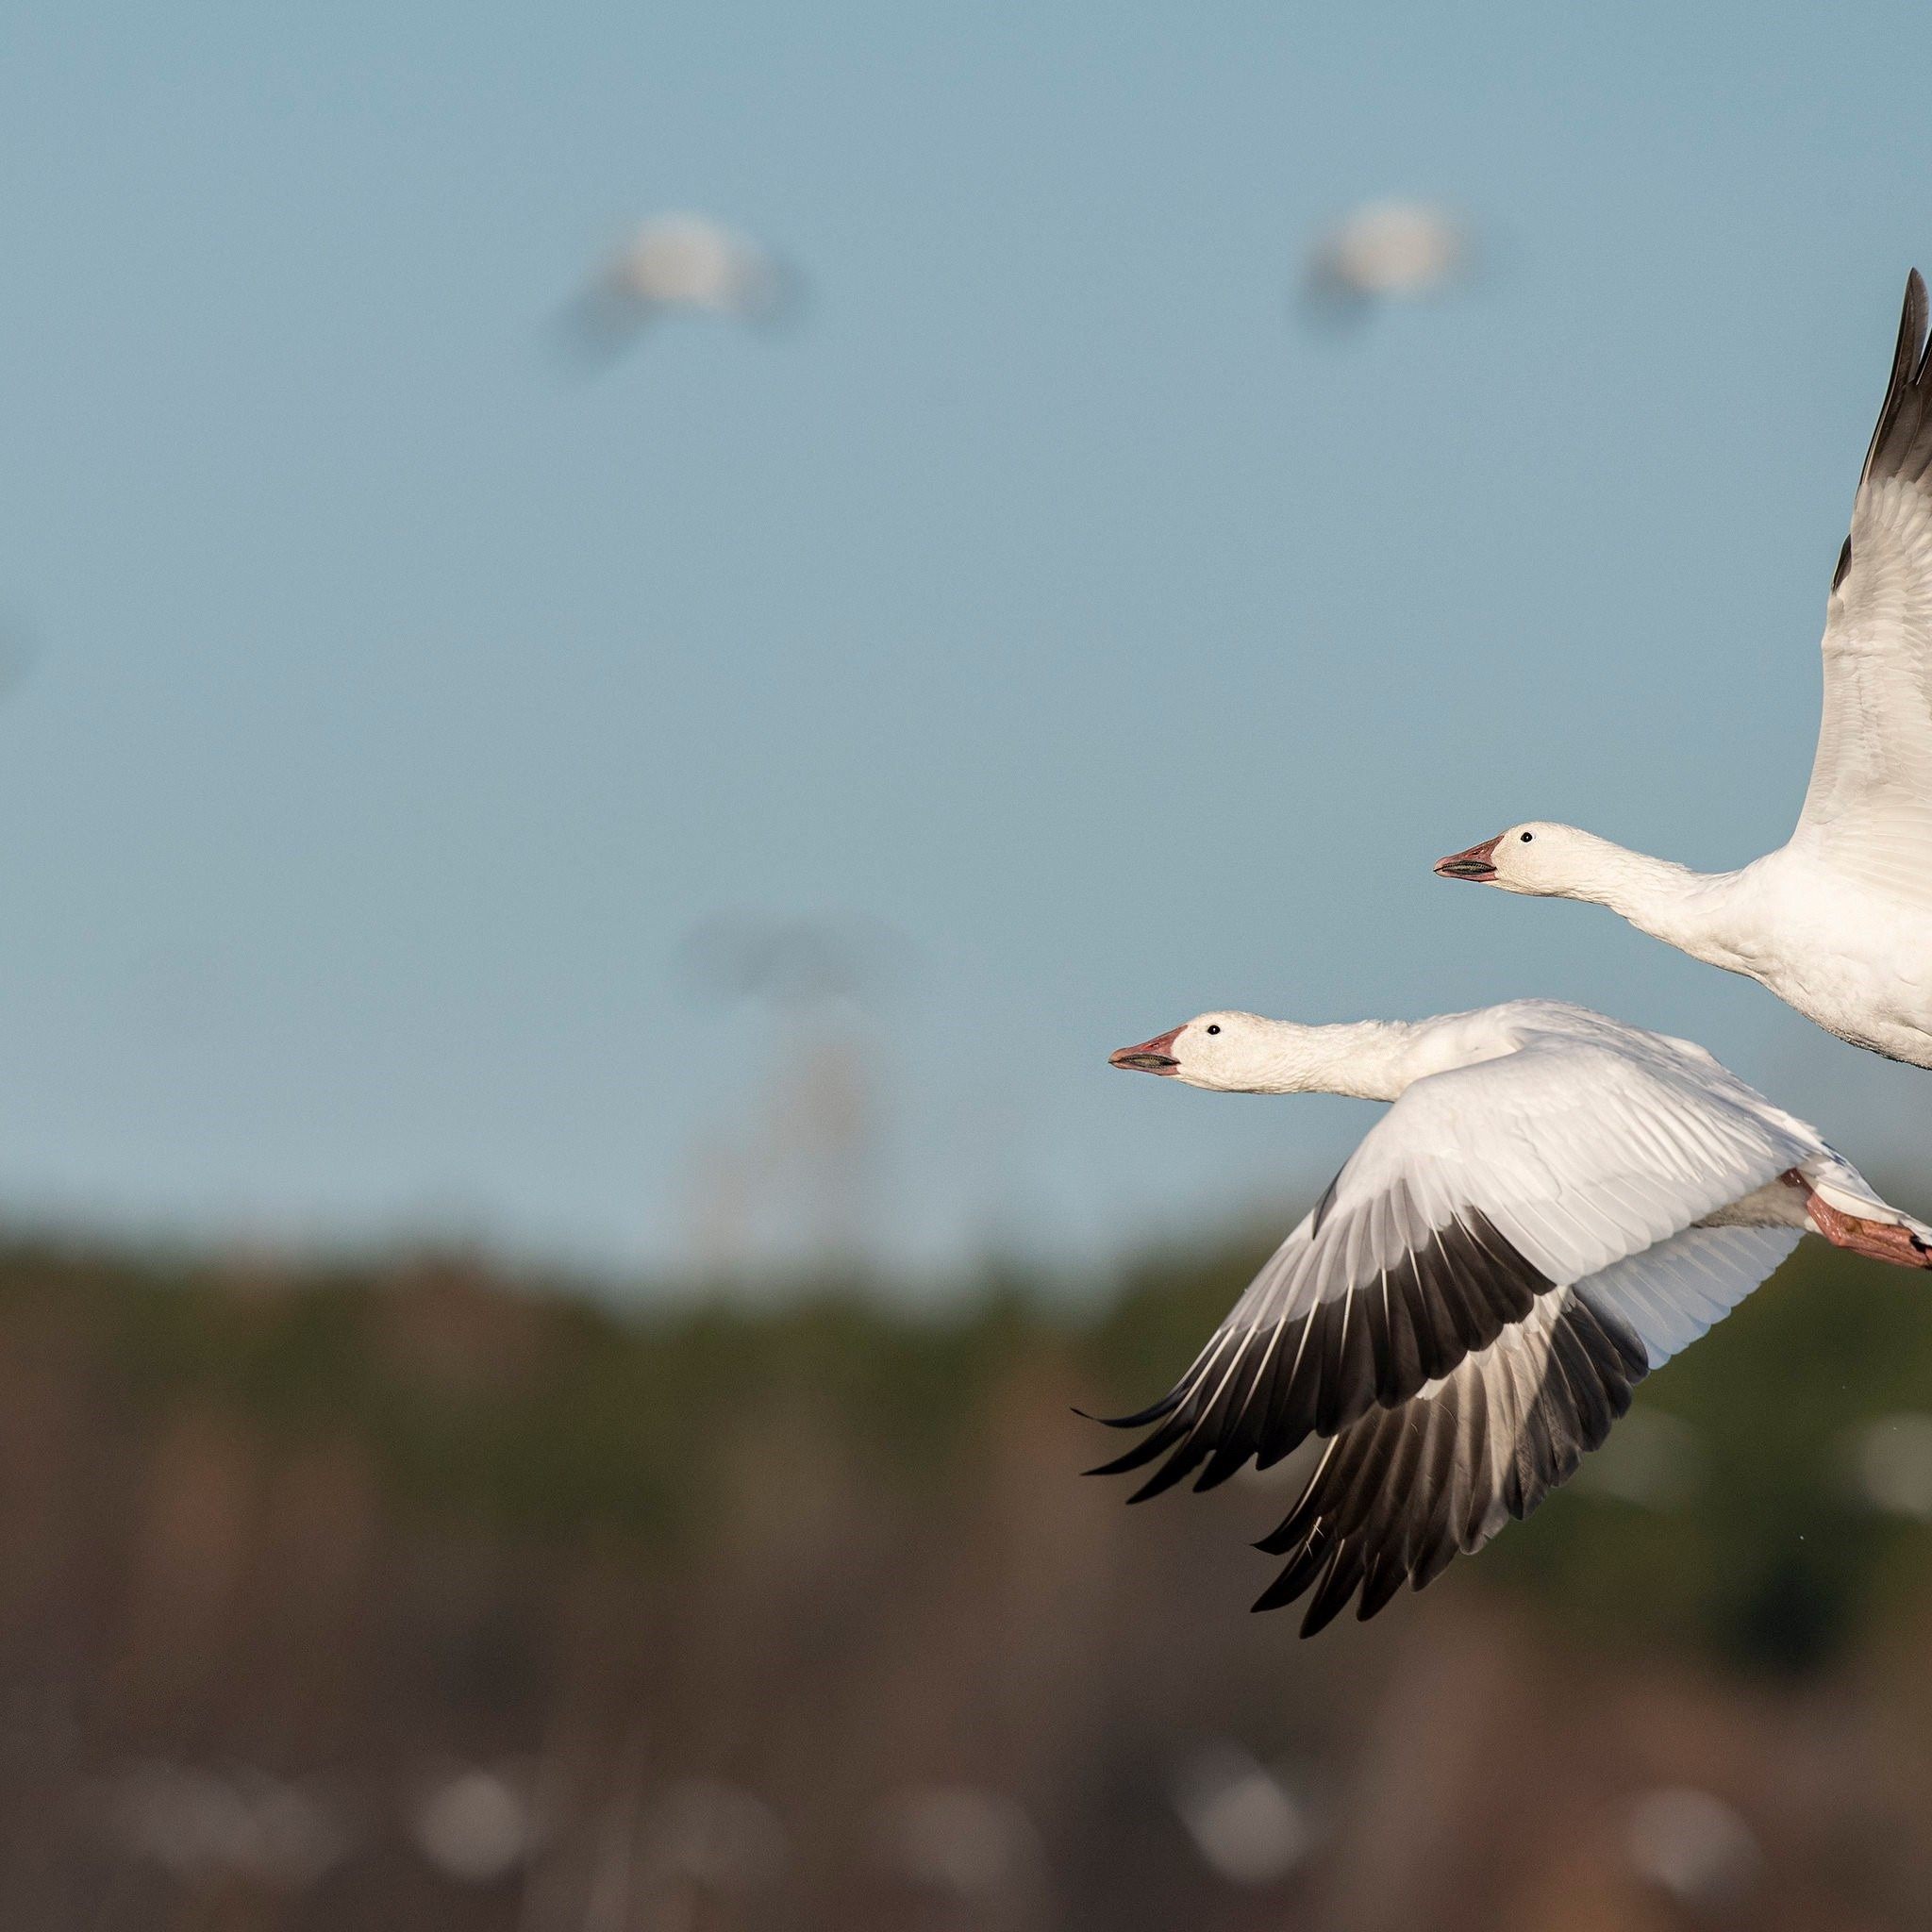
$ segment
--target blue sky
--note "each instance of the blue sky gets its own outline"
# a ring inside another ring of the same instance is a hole
[[[1367,1119],[1350,1103],[1229,1101],[1108,1073],[1105,1051],[1217,1004],[1311,1018],[1423,1013],[1538,991],[1698,1037],[1881,1174],[1922,1173],[1927,1076],[1853,1055],[1746,985],[1678,958],[1589,908],[1519,902],[1431,880],[1428,860],[1523,816],[1557,816],[1697,864],[1736,864],[1782,839],[1801,798],[1816,718],[1816,632],[1910,262],[1932,262],[1932,193],[1916,9],[1069,8],[340,6],[305,16],[187,2],[25,10],[0,80],[0,603],[30,662],[0,710],[0,1203],[134,1229],[309,1240],[448,1228],[641,1276],[685,1261],[709,1156],[752,1132],[784,1042],[770,1014],[691,998],[677,967],[682,935],[719,910],[864,915],[903,932],[918,967],[856,1030],[876,1094],[866,1232],[885,1254],[947,1261],[997,1236],[1073,1262],[1250,1211],[1292,1218]],[[560,371],[545,333],[590,265],[640,217],[691,207],[768,239],[809,276],[809,314],[788,335],[679,323],[594,382]],[[1315,336],[1289,313],[1297,257],[1337,209],[1391,192],[1457,203],[1484,231],[1490,272],[1469,293]]]

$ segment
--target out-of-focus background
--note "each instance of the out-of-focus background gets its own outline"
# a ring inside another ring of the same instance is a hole
[[[1572,1488],[1420,1597],[1298,1644],[1291,1616],[1250,1619],[1279,1480],[1126,1510],[1074,1407],[1125,1408],[1160,1391],[1373,1117],[1352,1102],[1236,1103],[1109,1074],[1105,1053],[1219,1004],[1320,1021],[1557,993],[1706,1042],[1924,1213],[1929,1076],[1841,1048],[1770,999],[1591,913],[1441,885],[1428,862],[1520,817],[1557,816],[1710,867],[1768,850],[1796,814],[1816,723],[1816,637],[1909,264],[1932,262],[1924,21],[1907,6],[1243,9],[467,5],[58,8],[28,0],[0,73],[0,1924],[15,1927],[872,1928],[1885,1928],[1922,1924],[1932,1860],[1932,1305],[1887,1270],[1807,1252],[1641,1399]]]

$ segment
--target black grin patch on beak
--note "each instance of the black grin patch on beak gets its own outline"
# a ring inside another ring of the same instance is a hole
[[[1177,1068],[1178,1060],[1172,1057],[1156,1053],[1119,1054],[1111,1058],[1110,1064],[1121,1069],[1147,1071],[1157,1073],[1166,1072]]]
[[[1441,862],[1435,869],[1440,876],[1474,880],[1487,880],[1495,877],[1496,869],[1492,862],[1485,860],[1457,858]]]

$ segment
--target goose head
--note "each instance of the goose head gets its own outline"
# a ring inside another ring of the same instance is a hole
[[[1595,869],[1595,860],[1606,848],[1605,842],[1570,825],[1546,822],[1528,822],[1512,826],[1490,839],[1439,860],[1433,869],[1438,876],[1488,884],[1511,892],[1541,896],[1569,896]]]
[[[1121,1049],[1109,1056],[1109,1065],[1126,1070],[1143,1071],[1200,1088],[1229,1091],[1278,1091],[1274,1084],[1281,1075],[1285,1046],[1301,1029],[1240,1011],[1210,1011],[1137,1045]]]

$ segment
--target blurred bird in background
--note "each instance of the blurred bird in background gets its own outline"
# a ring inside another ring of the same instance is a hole
[[[693,1257],[699,1278],[714,1284],[746,1276],[760,1257],[788,1253],[813,1271],[863,1271],[874,1248],[871,1200],[878,1134],[877,1008],[916,964],[903,937],[881,922],[847,915],[720,913],[700,922],[684,940],[679,974],[694,995],[705,1000],[763,1008],[774,1021],[773,1073],[747,1137],[705,1139],[696,1149],[691,1186]]]
[[[1443,205],[1418,200],[1386,199],[1362,204],[1349,211],[1318,238],[1307,257],[1302,291],[1304,308],[1312,318],[1333,324],[1360,322],[1373,309],[1390,303],[1414,301],[1444,292],[1467,281],[1474,259],[1471,233],[1464,217]]]
[[[762,244],[707,217],[689,213],[670,213],[646,221],[607,260],[567,310],[564,320],[568,341],[579,358],[601,366],[631,347],[648,326],[673,313],[707,315],[763,326],[776,325],[796,314],[803,288],[797,273]]]

